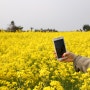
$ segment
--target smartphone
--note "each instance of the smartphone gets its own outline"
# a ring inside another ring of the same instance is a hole
[[[67,52],[66,51],[64,40],[64,38],[62,37],[57,37],[59,38],[55,38],[53,39],[55,50],[55,51],[57,55],[57,59],[59,60],[63,60],[65,58],[62,57],[63,53]]]

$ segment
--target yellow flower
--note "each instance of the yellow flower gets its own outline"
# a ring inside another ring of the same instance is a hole
[[[90,57],[90,32],[45,32],[47,33],[41,32],[20,32],[22,33],[15,32],[17,33],[9,32],[0,32],[0,90],[15,90],[13,89],[22,90],[26,89],[29,90],[63,90],[67,88],[67,90],[73,88],[73,90],[77,88],[79,90],[90,90],[90,67],[87,71],[87,73],[75,72],[73,68],[73,63],[65,63],[57,61],[54,54],[54,48],[53,41],[52,43],[53,38],[63,36],[65,40],[66,49],[78,55],[78,54],[82,56]],[[72,81],[72,86],[71,84]],[[76,84],[77,82],[77,86]],[[70,87],[69,85],[70,83]]]

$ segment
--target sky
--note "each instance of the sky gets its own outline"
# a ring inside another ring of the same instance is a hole
[[[77,30],[82,29],[83,25],[88,24],[90,25],[90,0],[0,0],[0,28],[5,29],[7,28],[12,20],[14,21],[16,26],[23,26],[24,28],[22,29],[27,30],[29,30],[32,26],[35,29],[41,29],[41,28],[45,29],[49,28],[51,29],[55,29],[61,31]]]

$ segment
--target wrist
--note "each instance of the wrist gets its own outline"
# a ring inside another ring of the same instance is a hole
[[[72,56],[72,62],[74,62],[74,61],[77,57],[77,55],[76,55],[72,53],[71,52]]]

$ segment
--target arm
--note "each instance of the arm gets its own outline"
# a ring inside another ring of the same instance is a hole
[[[76,72],[83,71],[81,72],[86,72],[87,70],[90,66],[90,58],[80,56],[76,56],[73,61],[73,64]]]
[[[63,57],[66,57],[66,59],[62,61],[67,62],[73,62],[74,67],[76,72],[83,71],[81,72],[86,72],[87,70],[90,66],[90,58],[79,56],[80,55],[77,56],[74,54],[70,52],[67,52],[63,54]]]

